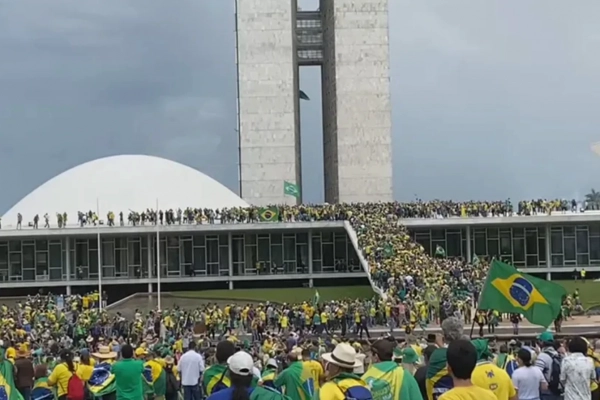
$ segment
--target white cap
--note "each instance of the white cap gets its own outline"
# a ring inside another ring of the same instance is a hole
[[[254,361],[251,355],[243,351],[239,351],[228,359],[227,363],[230,371],[238,375],[247,376],[253,374]]]

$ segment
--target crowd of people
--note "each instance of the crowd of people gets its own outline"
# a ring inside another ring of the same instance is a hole
[[[386,303],[376,299],[359,301],[307,302],[300,304],[206,304],[194,310],[182,309],[135,311],[132,318],[99,310],[97,292],[83,296],[67,296],[37,295],[12,307],[0,306],[1,335],[0,350],[0,393],[15,390],[26,400],[72,399],[185,400],[313,399],[324,400],[362,399],[443,400],[583,400],[598,398],[597,374],[600,369],[600,341],[592,343],[579,336],[557,341],[550,331],[543,332],[534,340],[527,341],[467,338],[462,329],[470,321],[450,315],[441,322],[441,334],[408,333],[401,343],[388,332],[370,336],[369,327],[386,324]]]
[[[25,227],[38,229],[43,221],[43,228],[66,228],[70,217],[75,217],[76,224],[81,227],[102,225],[111,226],[133,226],[151,224],[167,224],[240,223],[252,223],[261,221],[260,213],[263,208],[255,206],[215,209],[191,207],[161,210],[148,209],[141,211],[109,211],[104,215],[99,215],[95,210],[78,211],[76,216],[70,216],[65,212],[56,212],[54,221],[50,213],[39,214],[27,216]],[[442,200],[424,201],[418,199],[412,202],[392,202],[384,205],[385,208],[392,209],[398,218],[433,218],[524,216],[555,213],[578,212],[595,209],[590,205],[573,200],[558,199],[552,200],[543,199],[518,201],[516,209],[510,199],[502,201],[471,201],[459,202]],[[296,206],[271,206],[267,208],[278,209],[278,221],[311,221],[320,220],[323,209],[330,209],[332,205],[326,204],[309,204]],[[371,204],[354,203],[333,205],[345,209],[370,207]],[[19,213],[15,222],[16,229],[23,229],[24,216]]]

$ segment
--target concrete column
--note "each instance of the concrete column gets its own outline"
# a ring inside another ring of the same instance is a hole
[[[234,285],[233,281],[230,280],[229,283],[229,290],[233,290],[234,289]]]
[[[469,264],[472,260],[471,238],[471,228],[468,224],[466,227],[466,252],[467,250],[466,259]]]
[[[232,234],[230,231],[228,234],[228,265],[229,271],[228,276],[231,277],[233,276],[233,259],[232,238]],[[230,291],[232,287],[231,284],[231,280],[230,282]]]
[[[548,272],[548,278],[550,275],[550,270],[552,266],[551,255],[551,228],[549,223],[545,228],[546,244],[546,261]]]
[[[66,295],[69,296],[71,295],[71,287],[72,286],[68,285],[66,287]]]
[[[65,262],[66,266],[65,267],[66,276],[66,280],[68,283],[71,279],[71,270],[70,241],[70,237],[68,236],[64,239],[65,241],[65,249],[66,253],[65,258]]]
[[[552,272],[548,271],[547,270],[546,277],[547,275],[546,280],[550,281],[551,279],[551,273]]]
[[[147,258],[148,262],[147,269],[148,279],[150,279],[150,283],[149,283],[151,286],[152,272],[152,267],[153,263],[152,259],[153,257],[152,242],[153,238],[152,235],[148,234],[147,237]],[[149,293],[153,292],[149,289]]]
[[[313,278],[310,278],[309,281],[309,287],[312,288],[313,288],[314,284]]]
[[[149,297],[152,294],[153,290],[152,284],[150,281],[148,284],[147,290]]]
[[[312,231],[309,231],[308,234],[308,261],[307,259],[308,265],[308,269],[309,275],[313,275],[313,246],[312,235]],[[311,288],[312,286],[312,278],[311,277],[309,284]]]

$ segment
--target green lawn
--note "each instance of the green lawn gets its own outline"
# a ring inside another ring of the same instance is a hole
[[[327,301],[335,299],[348,298],[370,298],[374,294],[370,286],[343,286],[337,287],[299,288],[255,289],[215,290],[185,292],[172,292],[175,297],[199,299],[239,300],[244,300],[260,302],[270,301],[278,303],[288,302],[289,303],[296,303],[304,301],[308,301],[313,298],[315,290],[318,290],[321,301]],[[562,285],[570,295],[578,288],[581,300],[585,309],[594,306],[600,305],[600,282],[596,282],[589,280],[585,282],[568,280],[570,281],[553,281]]]
[[[588,280],[584,282],[580,281],[568,280],[564,280],[560,281],[552,281],[562,285],[567,291],[570,294],[574,293],[575,289],[579,288],[579,295],[583,305],[585,309],[594,306],[600,305],[600,282],[595,282],[592,280]]]
[[[230,300],[269,301],[279,303],[296,303],[304,301],[310,301],[313,297],[316,289],[320,297],[320,301],[327,301],[335,299],[348,298],[370,298],[374,294],[370,286],[342,286],[340,287],[297,288],[257,289],[236,289],[231,291],[227,290],[214,290],[187,292],[172,292],[172,295],[178,297],[200,299],[215,299]]]

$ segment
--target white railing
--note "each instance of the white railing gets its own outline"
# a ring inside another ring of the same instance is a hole
[[[375,293],[376,293],[385,301],[387,300],[387,296],[381,288],[375,284],[375,282],[372,278],[369,265],[364,256],[362,251],[359,246],[356,232],[348,221],[344,221],[344,225],[353,246],[359,258],[360,263],[362,267],[368,278],[370,284]]]

